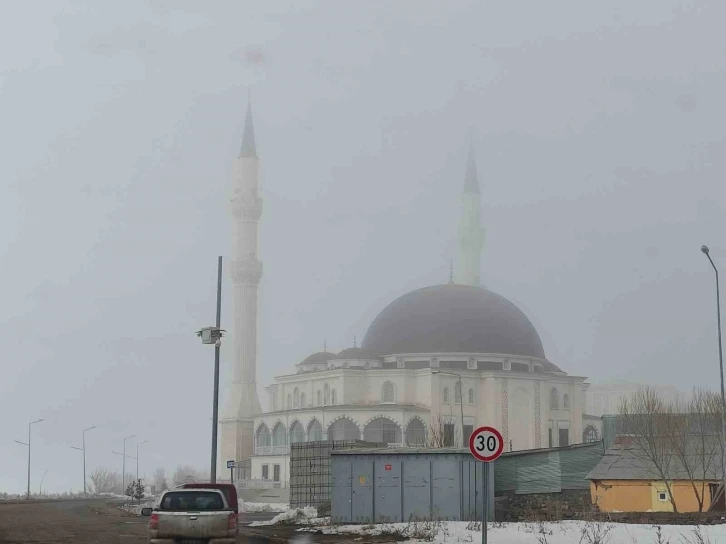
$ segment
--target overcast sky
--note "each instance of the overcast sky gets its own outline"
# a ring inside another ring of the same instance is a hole
[[[200,344],[193,331],[214,321],[216,255],[231,255],[231,219],[226,205],[233,161],[240,144],[248,90],[252,94],[264,203],[259,249],[265,267],[260,289],[258,379],[264,385],[325,344],[334,352],[351,346],[385,305],[411,289],[447,281],[450,258],[456,255],[456,231],[469,131],[473,131],[487,241],[482,256],[482,283],[518,304],[538,327],[548,358],[567,371],[600,382],[618,378],[690,387],[719,383],[713,272],[698,248],[705,242],[726,271],[726,112],[725,3],[699,0],[449,2],[433,1],[119,1],[4,0],[0,2],[0,292],[0,491],[24,490],[27,451],[12,440],[26,438],[28,420],[46,418],[33,429],[33,489],[47,468],[44,489],[60,491],[82,487],[80,445],[82,428],[97,425],[88,435],[88,465],[119,467],[123,436],[135,434],[150,443],[141,446],[141,474],[182,464],[208,466],[213,350]],[[222,327],[231,328],[230,280],[225,272]],[[222,350],[225,375],[229,372],[230,337]]]

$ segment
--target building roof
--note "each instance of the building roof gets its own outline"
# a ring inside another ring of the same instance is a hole
[[[540,337],[531,322],[519,308],[507,299],[491,291],[476,286],[449,284],[422,288],[408,293],[393,301],[372,322],[362,343],[362,348],[380,356],[410,353],[478,353],[516,355],[546,359]]]
[[[654,464],[646,458],[641,448],[634,437],[620,434],[615,440],[611,447],[606,451],[602,459],[588,475],[589,480],[648,480],[661,479]],[[690,480],[686,467],[673,451],[667,453],[667,459],[663,465],[667,467],[666,474],[669,480]],[[721,478],[720,461],[720,448],[718,444],[718,437],[709,437],[711,447],[716,451],[710,464],[710,468],[707,472],[708,479],[717,480]],[[694,439],[692,443],[694,450],[688,454],[688,465],[694,467],[701,465],[703,458],[695,449],[700,439]],[[703,474],[703,468],[696,468],[696,473]]]

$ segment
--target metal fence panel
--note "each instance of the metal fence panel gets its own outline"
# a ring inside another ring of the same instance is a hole
[[[602,459],[604,455],[604,451],[602,446],[602,442],[595,442],[592,447],[585,447],[560,451],[561,478],[561,489],[590,489],[590,483],[587,476]]]
[[[403,521],[409,521],[415,519],[431,519],[431,461],[427,458],[408,458],[404,460],[403,471]]]
[[[456,460],[445,457],[440,460],[438,459],[434,460],[432,467],[432,497],[434,508],[434,516],[440,519],[457,521],[461,519],[461,460]]]

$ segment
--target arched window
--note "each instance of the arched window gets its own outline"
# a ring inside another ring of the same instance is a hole
[[[400,428],[395,422],[383,417],[377,417],[367,424],[364,430],[364,440],[366,441],[390,444],[400,444],[402,441]]]
[[[454,400],[455,404],[460,404],[462,401],[462,397],[461,382],[457,381],[455,385],[455,391]]]
[[[296,420],[291,427],[290,432],[290,443],[296,443],[305,442],[305,432],[300,422]]]
[[[351,420],[347,418],[341,418],[331,424],[328,429],[328,435],[330,440],[360,440],[360,431],[357,425]]]
[[[303,409],[307,407],[306,404],[306,397],[305,393],[301,393],[300,400],[300,408],[304,408]]]
[[[317,393],[317,405],[320,406],[322,405],[322,395],[320,390],[318,390]]]
[[[568,394],[564,394],[563,397],[563,409],[569,409],[569,398]]]
[[[272,438],[272,443],[273,447],[278,446],[285,446],[287,443],[287,439],[286,430],[284,426],[281,422],[278,422],[273,429]]]
[[[270,433],[268,428],[264,423],[258,428],[256,437],[257,441],[257,447],[269,447],[271,444],[271,438]]]
[[[469,404],[474,404],[475,400],[474,393],[474,389],[472,388],[471,387],[468,391],[468,400]]]
[[[552,388],[551,390],[550,397],[550,409],[554,410],[558,410],[559,408],[559,397],[558,392],[556,388]]]
[[[331,403],[332,405],[336,405],[337,403],[337,396],[336,391],[337,390],[333,389],[331,391]]]
[[[296,386],[293,393],[293,407],[297,410],[300,406],[300,394],[299,390]]]
[[[418,419],[414,418],[409,422],[405,432],[406,444],[409,446],[426,446],[426,432],[423,423]]]
[[[324,384],[324,404],[329,406],[330,402],[330,389],[328,384]]]
[[[287,396],[287,410],[292,409],[292,397],[289,393]]]
[[[448,387],[445,387],[443,391],[443,400],[444,404],[449,404],[450,402],[449,390]]]
[[[315,419],[313,419],[308,426],[308,441],[323,441],[323,430],[321,425],[319,421]]]
[[[394,384],[390,381],[385,381],[382,387],[382,403],[395,403],[396,400],[395,395],[395,389]]]
[[[599,441],[598,433],[597,429],[591,425],[587,425],[583,432],[583,442],[587,443]]]

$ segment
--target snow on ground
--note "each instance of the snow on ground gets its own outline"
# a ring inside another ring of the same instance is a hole
[[[318,516],[316,508],[310,507],[303,508],[291,509],[276,515],[272,520],[252,522],[249,526],[262,526],[279,524],[284,523],[310,523],[314,520],[316,525],[322,523],[321,519],[316,517]],[[327,521],[329,518],[323,518]]]
[[[260,512],[285,512],[289,510],[289,505],[281,503],[266,503],[244,502],[240,502],[240,511],[243,512],[255,513]]]
[[[702,526],[662,526],[569,521],[556,523],[489,523],[488,528],[489,541],[501,544],[637,544],[643,543],[662,544],[726,544],[726,525]],[[423,522],[370,525],[327,526],[321,525],[303,527],[297,531],[319,531],[324,534],[375,535],[391,535],[393,540],[403,540],[407,542],[433,542],[439,544],[464,543],[477,543],[481,541],[480,525],[472,522]]]

